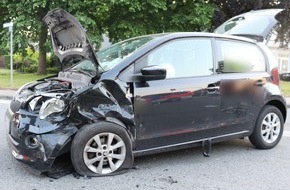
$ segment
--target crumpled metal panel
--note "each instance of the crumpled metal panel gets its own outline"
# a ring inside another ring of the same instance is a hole
[[[76,101],[76,106],[80,114],[87,118],[91,120],[104,120],[107,118],[116,118],[122,122],[126,125],[134,125],[134,117],[133,108],[131,100],[126,97],[126,93],[125,89],[126,88],[122,89],[119,84],[114,81],[110,80],[102,80],[91,89],[79,95]]]
[[[31,133],[29,129],[25,130],[16,127],[12,127],[11,134],[8,134],[8,143],[12,152],[13,156],[18,160],[27,164],[33,168],[42,172],[47,171],[50,169],[55,159],[61,154],[69,151],[71,140],[71,136],[75,134],[79,130],[73,125],[69,125],[65,126],[54,126],[57,128],[45,133],[39,134]],[[27,144],[27,137],[32,137],[38,140],[38,145],[34,147],[30,147]],[[35,124],[33,119],[31,119],[31,125]]]

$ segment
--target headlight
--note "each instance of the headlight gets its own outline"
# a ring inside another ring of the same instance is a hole
[[[65,102],[63,100],[55,98],[52,98],[50,99],[43,103],[43,104],[40,109],[39,114],[40,119],[44,119],[45,118],[51,114],[53,113],[57,113],[63,111],[65,107]]]

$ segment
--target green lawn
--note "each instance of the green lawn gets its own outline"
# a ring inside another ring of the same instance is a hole
[[[18,89],[20,87],[24,84],[28,82],[43,78],[51,75],[43,75],[31,74],[27,74],[19,73],[14,71],[13,74],[13,84],[11,87],[10,82],[10,70],[6,69],[0,69],[0,88]]]
[[[284,95],[285,96],[289,96],[290,98],[290,81],[280,81],[280,84],[282,91]]]
[[[13,74],[13,84],[14,85],[10,86],[10,70],[6,69],[0,69],[0,88],[4,88],[17,89],[24,84],[28,82],[43,78],[51,75],[44,75],[30,74],[26,74],[15,72]],[[281,81],[281,88],[285,96],[290,96],[290,81]]]

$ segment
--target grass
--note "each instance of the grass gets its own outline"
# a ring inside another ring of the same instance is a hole
[[[290,97],[290,81],[280,81],[280,86],[284,95],[285,96],[286,96]]]
[[[15,89],[17,89],[22,86],[22,85],[31,81],[35,81],[35,80],[50,76],[51,75],[45,75],[31,74],[27,74],[19,73],[14,71],[13,76],[13,84],[11,87],[10,82],[10,70],[6,69],[0,69],[0,88]],[[285,96],[290,96],[290,81],[281,81],[280,84],[282,91]]]
[[[0,88],[15,89],[17,89],[22,86],[22,85],[31,81],[34,81],[51,75],[47,75],[29,74],[25,74],[14,71],[13,74],[13,83],[11,87],[10,80],[10,70],[6,69],[0,69]]]

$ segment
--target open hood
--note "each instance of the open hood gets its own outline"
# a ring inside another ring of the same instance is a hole
[[[82,26],[77,19],[67,12],[61,9],[54,9],[56,10],[49,11],[43,19],[49,29],[51,37],[53,47],[55,54],[59,59],[62,65],[62,69],[67,63],[66,62],[77,59],[77,60],[84,59],[88,59],[94,63],[98,69],[98,62],[94,51],[92,46],[89,41],[85,30]]]
[[[214,31],[214,33],[227,34],[247,37],[252,38],[258,41],[266,42],[268,39],[270,33],[276,25],[278,21],[276,20],[275,16],[283,10],[284,9],[265,9],[263,10],[252,11],[242,14],[241,14],[230,19],[225,22]]]

